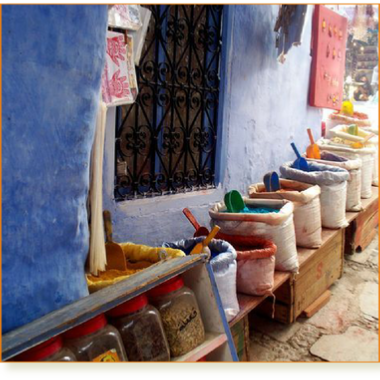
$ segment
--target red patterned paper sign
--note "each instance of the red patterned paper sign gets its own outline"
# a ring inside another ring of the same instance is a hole
[[[108,106],[117,105],[130,104],[134,101],[129,82],[128,68],[126,60],[126,51],[127,53],[124,34],[108,31],[107,34],[106,61],[102,77],[102,96],[103,100]]]

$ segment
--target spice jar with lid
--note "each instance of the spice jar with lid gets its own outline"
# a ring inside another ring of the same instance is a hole
[[[72,350],[78,361],[109,362],[113,362],[128,361],[120,335],[116,328],[108,324],[104,314],[100,314],[100,315],[78,326],[67,332],[64,336],[66,346]]]
[[[186,287],[181,277],[178,276],[157,287],[149,292],[149,297],[152,303],[159,310],[167,338],[170,348],[170,353],[172,357],[183,355],[187,353],[205,341],[205,333],[203,323],[195,295],[192,290]]]
[[[122,338],[129,361],[170,361],[170,351],[163,327],[160,315],[157,309],[148,304],[148,299],[146,295],[142,294],[108,312],[107,316],[111,324],[117,328]]]
[[[54,362],[68,361],[76,361],[76,358],[72,351],[67,348],[63,346],[62,337],[54,337],[17,356],[14,360],[19,361],[33,362],[44,361]]]

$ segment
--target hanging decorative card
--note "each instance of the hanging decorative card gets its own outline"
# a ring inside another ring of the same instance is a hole
[[[137,5],[114,5],[109,8],[108,13],[108,25],[115,28],[119,28],[131,30],[135,30],[135,31],[140,29],[142,25],[140,13],[140,7]]]
[[[129,75],[127,63],[127,54],[126,43],[124,34],[108,31],[107,33],[106,56],[106,61],[102,77],[102,97],[107,106],[112,106],[130,104],[134,102],[133,94],[132,93],[129,82]]]
[[[348,20],[342,16],[322,5],[315,5],[313,17],[312,36],[312,58],[310,82],[309,95],[309,104],[315,107],[341,110],[344,82],[345,62],[345,58],[347,35],[347,28]]]

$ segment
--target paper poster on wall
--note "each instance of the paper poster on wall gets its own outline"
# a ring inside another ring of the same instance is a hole
[[[341,109],[343,93],[345,65],[345,59],[347,35],[347,28],[348,20],[342,16],[322,5],[316,5],[314,10],[312,32],[312,58],[309,97],[309,104],[315,107],[339,110]]]
[[[134,98],[131,90],[127,60],[127,48],[124,34],[108,31],[107,33],[106,56],[106,61],[102,77],[102,99],[108,106],[112,106],[130,104],[134,102]]]

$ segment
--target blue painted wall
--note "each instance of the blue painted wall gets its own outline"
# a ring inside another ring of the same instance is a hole
[[[275,5],[240,5],[228,7],[224,20],[227,27],[223,41],[224,53],[222,76],[223,94],[221,106],[221,131],[219,132],[218,171],[217,175],[221,182],[218,188],[213,191],[158,198],[154,200],[130,201],[115,203],[113,199],[114,147],[114,111],[109,111],[107,125],[105,170],[104,181],[104,207],[113,211],[114,233],[116,240],[152,244],[159,244],[164,240],[172,240],[191,236],[194,230],[182,214],[183,207],[189,207],[202,224],[209,225],[208,209],[210,204],[222,199],[226,190],[237,189],[246,194],[248,184],[260,181],[265,173],[270,170],[277,170],[283,162],[293,159],[294,155],[290,147],[290,142],[294,141],[300,149],[305,149],[308,143],[306,128],[312,128],[316,139],[320,135],[321,110],[307,106],[308,88],[311,58],[309,54],[310,48],[312,7],[310,7],[302,45],[291,49],[285,64],[278,64],[275,46],[275,35],[273,31],[279,7]]]
[[[99,96],[101,74],[104,63],[105,39],[107,20],[107,6],[8,6],[2,6],[2,201],[2,313],[3,333],[13,329],[88,294],[83,268],[88,251],[89,237],[86,206],[89,181],[89,160],[94,132],[94,124]]]

